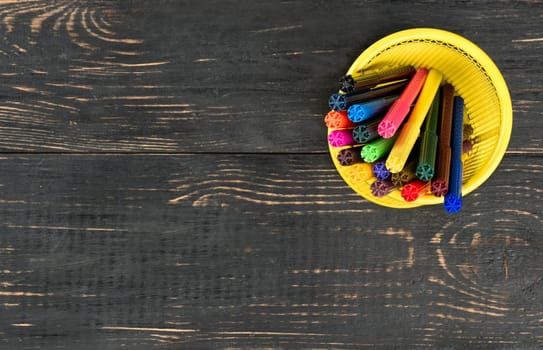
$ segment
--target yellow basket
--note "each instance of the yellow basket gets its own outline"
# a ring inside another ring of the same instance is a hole
[[[508,145],[512,127],[512,107],[508,88],[499,70],[486,53],[470,41],[456,34],[442,30],[430,28],[416,28],[398,32],[385,37],[374,43],[359,56],[348,70],[348,74],[389,66],[407,66],[433,68],[441,72],[445,81],[453,85],[457,94],[464,99],[465,107],[464,122],[473,127],[473,147],[470,153],[464,158],[462,195],[466,195],[474,190],[487,180],[500,163]],[[406,202],[401,196],[398,189],[384,197],[378,198],[371,194],[370,186],[374,178],[364,182],[359,181],[349,173],[349,166],[341,166],[336,158],[340,148],[329,147],[333,162],[346,183],[367,200],[386,207],[404,208],[443,203],[443,197],[438,197],[428,194],[413,202]]]

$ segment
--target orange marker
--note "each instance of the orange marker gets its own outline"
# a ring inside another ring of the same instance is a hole
[[[347,110],[337,111],[331,110],[326,116],[324,120],[327,127],[332,129],[347,128],[351,128],[357,125],[349,120],[347,114]]]

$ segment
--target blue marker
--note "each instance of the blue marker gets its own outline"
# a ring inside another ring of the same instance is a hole
[[[374,117],[381,113],[386,111],[399,96],[399,94],[394,94],[396,95],[387,96],[366,102],[351,105],[347,110],[348,114],[348,119],[354,122],[361,122],[369,119]]]
[[[391,175],[391,173],[386,167],[385,161],[379,161],[374,164],[372,169],[375,177],[379,180],[381,181],[389,179]]]
[[[462,179],[463,175],[462,152],[463,125],[464,103],[463,98],[456,96],[454,98],[454,104],[451,137],[451,162],[448,192],[444,200],[444,207],[447,212],[454,213],[458,212],[462,206]]]

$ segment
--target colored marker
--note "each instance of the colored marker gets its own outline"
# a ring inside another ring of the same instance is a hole
[[[462,98],[456,95],[454,99],[453,120],[451,138],[451,163],[449,187],[444,203],[445,210],[450,213],[458,212],[461,208],[462,204],[462,186],[463,166],[461,158],[462,156],[462,141],[463,125],[464,103]]]
[[[401,193],[402,198],[407,202],[411,202],[416,200],[430,191],[430,182],[419,180],[417,179],[403,186]]]
[[[356,103],[360,103],[366,101],[393,94],[398,92],[402,90],[406,86],[406,82],[400,82],[369,90],[364,90],[359,92],[355,92],[348,94],[340,94],[336,93],[331,95],[328,102],[330,109],[335,110],[346,110],[350,106]]]
[[[442,87],[441,100],[441,115],[440,130],[438,140],[438,147],[437,168],[431,186],[431,191],[436,197],[445,196],[447,192],[449,179],[451,154],[450,144],[451,136],[453,110],[454,88],[449,84],[447,84]]]
[[[338,153],[337,158],[339,163],[343,166],[348,166],[353,164],[362,160],[360,155],[361,147],[351,147],[353,148],[348,148],[340,150]]]
[[[374,175],[377,179],[382,181],[383,180],[389,179],[391,175],[391,173],[386,167],[385,161],[377,161],[373,166],[372,170]]]
[[[340,90],[346,93],[350,93],[357,90],[367,89],[383,83],[384,83],[410,78],[415,72],[415,68],[408,66],[406,67],[400,67],[384,69],[379,69],[364,71],[350,75],[346,75],[340,78],[339,82],[340,86]]]
[[[339,80],[339,90],[345,93],[350,93],[354,91],[355,91],[356,82],[351,74],[342,76]]]
[[[348,118],[353,122],[362,122],[366,120],[370,119],[376,116],[381,113],[385,112],[390,106],[399,96],[399,94],[393,94],[395,95],[386,96],[365,102],[355,104],[351,105],[348,109]]]
[[[462,155],[461,159],[463,164],[465,164],[467,159],[468,159],[470,152],[472,151],[473,145],[470,140],[464,140],[462,143]]]
[[[436,196],[445,196],[447,193],[448,189],[448,185],[444,181],[438,180],[434,180],[436,181],[432,181],[431,188],[431,192]],[[464,140],[462,143],[462,163],[464,163],[472,149],[473,146],[470,140]],[[450,159],[449,157],[449,161],[450,163]],[[448,172],[447,175],[448,177]]]
[[[409,112],[412,104],[424,85],[429,73],[427,69],[423,68],[419,68],[399,97],[392,105],[381,122],[378,130],[380,135],[385,138],[389,138],[394,135]]]
[[[422,135],[421,140],[417,169],[416,170],[416,174],[419,179],[423,181],[429,181],[434,177],[435,164],[438,142],[437,131],[437,127],[439,119],[439,111],[440,95],[439,90],[436,94],[426,118],[425,129]]]
[[[469,140],[463,140],[462,145],[462,155],[467,154],[472,151],[473,146],[472,142]]]
[[[372,178],[372,168],[371,164],[365,163],[356,163],[351,166],[347,167],[346,175],[348,179],[355,183],[362,183],[367,181]]]
[[[446,183],[442,180],[431,181],[431,192],[433,195],[438,197],[445,196],[448,190],[448,184]]]
[[[341,129],[339,130],[333,130],[329,133],[328,138],[329,144],[333,147],[340,147],[344,146],[353,145],[354,141],[352,135],[352,130],[348,129]]]
[[[463,139],[462,146],[462,163],[465,164],[473,148],[473,144],[471,140],[467,139]]]
[[[393,137],[388,139],[380,138],[373,141],[369,143],[362,147],[361,155],[364,161],[370,163],[375,161],[383,157],[388,153],[389,153],[393,146],[395,141],[396,141],[397,137]]]
[[[379,137],[377,130],[378,125],[380,121],[378,118],[377,120],[366,122],[368,123],[361,124],[357,126],[353,129],[353,138],[355,142],[361,144],[369,142]]]
[[[386,162],[387,168],[392,172],[399,172],[403,167],[416,142],[419,135],[421,126],[436,94],[442,79],[442,74],[438,70],[431,69],[428,74],[423,87],[415,105],[407,122],[400,132],[396,142],[391,150]],[[382,121],[379,126],[381,128]]]
[[[333,111],[328,112],[324,119],[326,127],[333,129],[348,128],[353,128],[356,124],[352,122],[348,119],[347,110],[337,111],[331,110]]]
[[[391,177],[391,181],[397,186],[402,187],[408,183],[416,179],[416,167],[417,163],[416,160],[411,160],[401,171],[396,173],[392,173]]]
[[[398,186],[392,183],[392,181],[388,180],[377,180],[370,185],[371,194],[377,197],[382,197],[388,194],[394,190],[399,188]]]
[[[469,139],[472,136],[473,132],[473,127],[469,124],[465,124],[463,128],[463,140]]]

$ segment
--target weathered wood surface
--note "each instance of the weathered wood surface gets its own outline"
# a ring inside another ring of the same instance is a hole
[[[220,349],[499,348],[532,349],[543,347],[542,236],[542,89],[543,4],[539,1],[433,1],[399,2],[357,1],[327,2],[295,1],[267,2],[241,1],[0,1],[0,151],[0,349]],[[438,206],[397,211],[376,206],[355,195],[338,176],[327,154],[322,122],[326,98],[337,80],[362,49],[381,37],[399,29],[424,26],[445,28],[472,39],[496,61],[511,89],[515,119],[510,147],[499,169],[480,189],[466,197],[462,214],[450,217]]]
[[[282,157],[265,155],[233,156],[87,156],[6,156],[1,181],[8,195],[2,197],[2,235],[0,239],[2,266],[2,336],[7,348],[20,344],[27,346],[109,347],[149,348],[153,345],[178,344],[180,348],[275,347],[306,348],[352,348],[400,345],[423,346],[537,346],[542,340],[541,244],[542,184],[533,180],[543,172],[543,165],[534,166],[529,158],[508,157],[483,191],[466,197],[465,211],[453,221],[439,206],[388,212],[353,195],[328,166],[327,155]],[[512,174],[518,174],[514,185],[507,184]]]
[[[337,79],[364,48],[384,35],[407,27],[430,26],[451,30],[469,38],[482,47],[497,63],[509,84],[514,103],[516,123],[510,150],[540,152],[543,105],[541,101],[541,30],[543,5],[539,2],[417,2],[348,1],[339,3],[299,1],[268,2],[206,1],[198,3],[182,1],[68,1],[34,1],[3,5],[0,16],[3,39],[0,43],[1,91],[2,100],[0,149],[7,151],[114,152],[322,152],[325,148],[320,120],[326,111],[326,99],[336,88]]]

